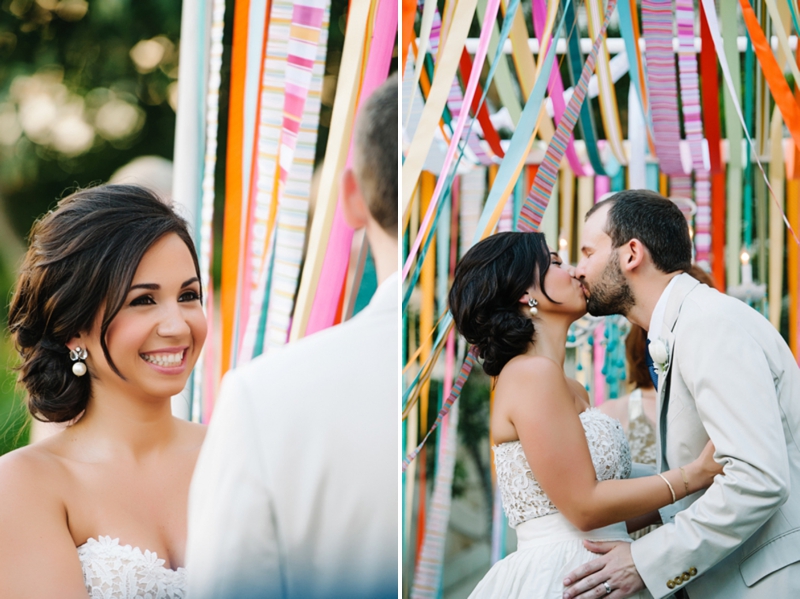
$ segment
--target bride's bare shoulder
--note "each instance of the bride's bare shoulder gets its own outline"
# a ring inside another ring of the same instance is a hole
[[[17,449],[0,457],[0,490],[8,490],[12,493],[0,492],[0,498],[9,495],[18,496],[29,493],[42,494],[48,494],[58,487],[66,474],[62,461],[59,457],[55,440],[50,438],[43,441]]]
[[[205,438],[207,426],[205,425],[184,420],[179,418],[174,418],[180,434],[179,441],[181,446],[187,449],[193,449],[199,451]]]

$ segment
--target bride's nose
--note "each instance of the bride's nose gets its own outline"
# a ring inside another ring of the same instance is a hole
[[[575,278],[575,275],[576,269],[574,266],[570,265],[565,265],[565,269],[570,276],[574,278]]]

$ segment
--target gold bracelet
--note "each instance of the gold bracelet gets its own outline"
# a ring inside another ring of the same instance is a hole
[[[681,472],[685,488],[686,497],[687,496],[689,495],[689,485],[688,478],[683,467],[679,467],[680,472]]]
[[[671,484],[665,476],[664,477],[661,473],[657,473],[667,485],[670,491],[672,498],[672,503],[675,503],[676,499],[676,495],[672,485]]]

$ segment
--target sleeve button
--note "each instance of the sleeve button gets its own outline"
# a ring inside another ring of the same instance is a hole
[[[695,567],[691,567],[689,570],[689,574],[690,576],[694,576],[697,574],[697,570]]]
[[[673,589],[675,586],[675,584],[673,580],[669,580],[666,584],[669,589]]]

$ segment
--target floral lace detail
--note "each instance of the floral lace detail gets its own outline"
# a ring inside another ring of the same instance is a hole
[[[183,567],[174,570],[164,567],[165,560],[159,559],[156,553],[147,550],[142,551],[129,545],[121,546],[118,539],[112,539],[107,536],[101,536],[96,539],[91,538],[77,549],[82,566],[85,583],[90,599],[184,599],[186,594],[186,571]]]
[[[646,416],[642,406],[642,393],[640,389],[636,389],[631,394],[629,400],[629,410],[628,439],[632,461],[643,464],[650,465],[656,465],[656,435],[654,426]]]
[[[559,512],[557,508],[546,495],[534,477],[519,441],[514,441],[493,446],[498,485],[501,491],[503,506],[510,525],[514,528],[525,521]],[[631,456],[624,432],[619,422],[595,409],[590,409],[580,414],[598,481],[629,478],[631,471]]]

